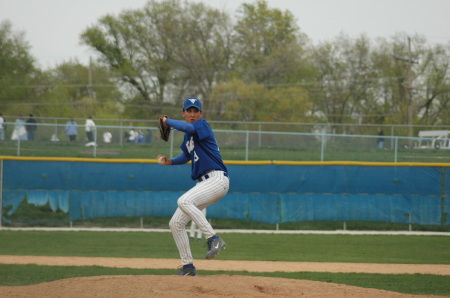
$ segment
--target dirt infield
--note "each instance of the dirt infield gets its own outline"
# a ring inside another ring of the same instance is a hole
[[[3,298],[16,297],[59,297],[71,298],[88,297],[223,297],[330,297],[338,298],[342,297],[389,298],[424,297],[426,296],[409,295],[381,290],[363,288],[344,285],[312,281],[262,277],[218,275],[212,276],[181,277],[175,276],[158,276],[144,275],[142,276],[101,276],[81,278],[72,278],[30,286],[10,287],[0,287],[0,293]]]
[[[312,281],[236,275],[225,275],[201,276],[201,270],[215,270],[265,272],[281,271],[286,272],[353,272],[360,273],[413,274],[417,273],[443,275],[450,275],[450,265],[366,264],[334,263],[275,262],[228,261],[216,260],[197,260],[195,264],[199,271],[200,276],[190,277],[145,275],[141,276],[101,276],[81,278],[73,278],[28,286],[0,287],[0,296],[5,298],[12,297],[150,297],[183,297],[187,295],[191,297],[221,296],[234,297],[349,297],[426,297],[424,296],[410,295],[374,289],[370,289],[344,285]],[[31,264],[61,266],[100,266],[107,267],[164,269],[177,268],[179,261],[174,259],[142,259],[122,258],[19,256],[0,256],[0,264]]]

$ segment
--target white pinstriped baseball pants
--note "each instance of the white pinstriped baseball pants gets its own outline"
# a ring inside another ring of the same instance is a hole
[[[186,230],[186,226],[192,219],[206,238],[209,238],[215,235],[215,232],[210,224],[201,210],[216,202],[227,194],[229,187],[229,178],[225,177],[223,171],[213,171],[208,174],[209,178],[198,183],[178,199],[178,207],[171,219],[169,225],[177,247],[179,251],[182,265],[193,263],[193,259],[190,247],[189,239]]]

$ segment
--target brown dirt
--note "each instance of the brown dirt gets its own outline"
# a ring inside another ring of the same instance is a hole
[[[230,261],[212,260],[197,260],[195,263],[200,276],[192,277],[143,275],[139,276],[102,276],[66,279],[29,286],[0,286],[0,297],[150,297],[205,297],[209,296],[246,297],[350,297],[426,297],[338,284],[303,280],[235,275],[225,275],[201,276],[201,270],[216,270],[262,272],[273,272],[277,271],[292,272],[345,272],[368,273],[401,274],[413,274],[418,273],[425,274],[450,275],[450,265],[372,264],[326,263]],[[100,258],[80,257],[5,256],[4,256],[0,256],[0,264],[31,264],[61,266],[95,266],[126,268],[146,268],[159,269],[176,268],[179,264],[179,260],[171,259]]]

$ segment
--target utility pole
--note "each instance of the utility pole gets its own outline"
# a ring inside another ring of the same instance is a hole
[[[417,62],[412,60],[411,44],[411,40],[409,36],[408,38],[408,58],[406,59],[398,57],[394,57],[398,60],[403,61],[407,63],[407,83],[402,85],[406,90],[408,95],[407,108],[408,135],[411,139],[412,138],[414,133],[413,128],[413,119],[414,111],[413,96],[413,92],[412,79],[413,81],[412,72],[412,64]]]
[[[88,86],[89,97],[90,99],[94,98],[92,96],[92,57],[90,57],[89,60],[89,88]]]
[[[411,40],[409,36],[408,38],[408,86],[406,87],[408,91],[409,98],[408,105],[408,135],[410,138],[413,137],[413,107],[413,97],[412,76],[412,66],[413,60],[412,62],[411,45]]]

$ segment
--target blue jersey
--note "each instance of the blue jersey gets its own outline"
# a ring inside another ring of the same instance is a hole
[[[192,163],[192,171],[191,176],[193,180],[196,180],[207,172],[213,170],[220,170],[226,172],[228,171],[222,160],[218,145],[213,132],[208,123],[202,118],[200,120],[191,124],[195,127],[195,133],[191,134],[186,132],[184,136],[184,140],[180,147],[184,154],[189,157]]]

